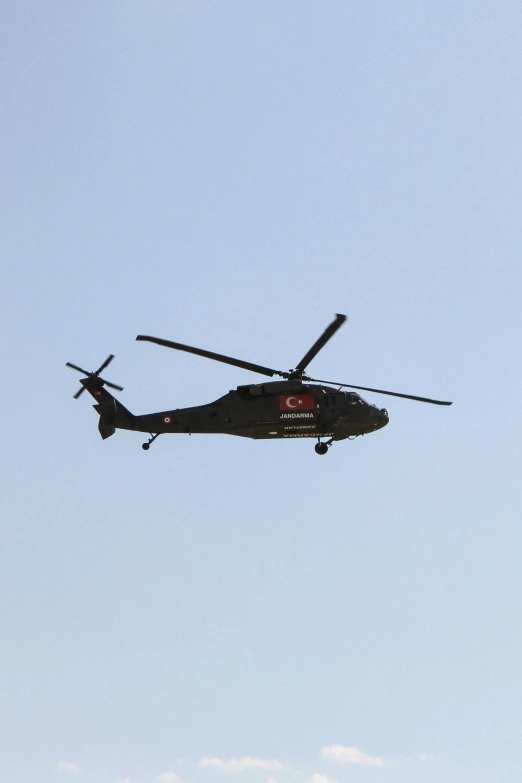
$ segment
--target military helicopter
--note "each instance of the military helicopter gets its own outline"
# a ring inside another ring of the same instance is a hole
[[[451,402],[312,378],[304,372],[312,360],[338,330],[346,320],[346,315],[337,314],[332,322],[292,370],[282,371],[160,338],[139,334],[136,339],[183,351],[245,369],[270,377],[279,376],[284,380],[239,386],[213,402],[203,405],[135,416],[107,391],[106,387],[122,391],[122,387],[102,379],[101,374],[115,357],[111,354],[95,372],[88,372],[74,364],[67,362],[67,366],[84,374],[79,391],[73,396],[77,399],[86,389],[96,401],[94,407],[99,415],[99,431],[103,439],[112,436],[117,428],[148,433],[151,437],[141,446],[146,452],[160,434],[172,433],[199,434],[221,433],[257,439],[300,438],[316,439],[315,450],[318,455],[325,455],[334,442],[358,437],[381,429],[388,424],[389,418],[387,410],[368,403],[354,391],[345,392],[341,389],[354,389],[440,405],[451,405]]]

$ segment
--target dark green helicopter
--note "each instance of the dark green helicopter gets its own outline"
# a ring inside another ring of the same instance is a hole
[[[135,416],[106,390],[105,386],[122,391],[122,387],[105,380],[99,376],[115,356],[110,355],[96,372],[88,372],[70,362],[66,365],[86,375],[80,382],[83,386],[73,397],[78,398],[86,389],[96,401],[94,407],[99,415],[99,431],[103,439],[110,437],[118,429],[132,430],[151,434],[149,440],[141,445],[145,451],[160,434],[173,433],[229,434],[257,439],[296,438],[313,438],[317,440],[315,452],[324,456],[334,441],[350,439],[381,429],[389,423],[388,412],[368,403],[358,393],[341,391],[341,389],[355,389],[441,405],[449,405],[453,403],[411,395],[311,378],[305,372],[307,366],[346,320],[346,315],[337,314],[334,320],[309,350],[292,371],[281,371],[171,341],[139,334],[135,340],[150,342],[205,357],[271,377],[280,376],[283,380],[257,384],[241,385],[210,404]]]

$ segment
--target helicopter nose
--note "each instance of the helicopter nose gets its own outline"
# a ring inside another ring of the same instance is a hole
[[[374,405],[370,406],[371,426],[374,430],[380,429],[387,425],[389,421],[388,413],[386,409],[379,409]]]

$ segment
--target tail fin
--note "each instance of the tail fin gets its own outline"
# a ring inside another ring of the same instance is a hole
[[[80,382],[96,401],[94,408],[99,414],[99,419],[98,428],[102,439],[106,439],[115,433],[116,428],[133,430],[136,417],[103,387],[103,383],[97,379],[87,378],[80,381]]]

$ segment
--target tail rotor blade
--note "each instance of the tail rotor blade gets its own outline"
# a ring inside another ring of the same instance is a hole
[[[110,354],[107,358],[99,368],[94,374],[98,376],[99,376],[102,371],[107,367],[114,358],[114,355]]]
[[[89,375],[89,372],[72,363],[68,362],[65,365],[83,374],[88,375]]]
[[[66,363],[67,366],[81,373],[86,376],[85,381],[82,381],[82,383],[89,381],[95,381],[100,388],[104,385],[119,391],[123,391],[123,387],[107,381],[100,377],[100,373],[109,365],[111,361],[115,358],[113,354],[110,354],[96,372],[89,372],[80,367],[79,366],[69,362]],[[78,399],[85,390],[85,385],[83,385],[74,396],[74,399]]]
[[[100,379],[103,383],[105,385],[111,388],[115,389],[119,391],[123,391],[123,387],[120,386],[100,378]]]

